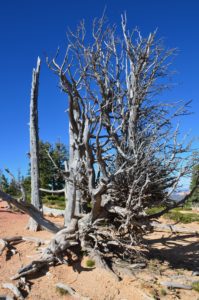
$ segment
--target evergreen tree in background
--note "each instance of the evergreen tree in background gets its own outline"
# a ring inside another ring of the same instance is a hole
[[[9,188],[9,184],[8,180],[4,174],[3,175],[2,171],[0,171],[0,189],[5,192],[7,193]]]
[[[39,161],[40,183],[40,187],[54,190],[63,188],[64,184],[64,181],[61,175],[57,170],[60,169],[64,170],[64,163],[68,158],[68,154],[66,148],[66,147],[63,143],[59,142],[55,143],[55,145],[51,144],[47,142],[40,141],[39,146]],[[53,160],[53,162],[51,161],[50,156]],[[55,165],[53,164],[54,161]],[[55,166],[56,164],[57,168]]]
[[[20,196],[20,192],[17,186],[15,181],[13,180],[15,179],[11,179],[10,182],[7,177],[2,173],[2,170],[0,173],[0,189],[6,193],[10,194],[11,195],[16,197]]]
[[[190,188],[191,191],[196,185],[197,177],[199,173],[199,165],[196,165],[193,169],[191,181]],[[199,205],[199,189],[198,187],[190,198],[190,200],[189,200],[192,204],[196,204],[197,202]]]
[[[54,145],[48,142],[39,141],[39,161],[40,183],[40,187],[53,190],[62,189],[64,186],[64,180],[61,174],[56,170],[60,169],[64,170],[64,163],[68,158],[68,153],[65,145],[59,141]],[[17,187],[16,183],[13,179],[9,180],[0,169],[0,189],[4,192],[16,197],[20,197],[20,192]],[[27,176],[22,176],[19,170],[17,176],[17,181],[22,183],[27,195],[27,199],[30,200],[31,188],[31,184],[30,169]],[[42,195],[46,195],[43,192]],[[60,198],[57,195],[56,198]],[[50,156],[52,159],[51,161]],[[57,167],[56,169],[55,164]]]

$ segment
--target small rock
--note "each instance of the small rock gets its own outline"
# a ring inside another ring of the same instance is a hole
[[[199,271],[193,271],[192,274],[192,276],[199,276]]]

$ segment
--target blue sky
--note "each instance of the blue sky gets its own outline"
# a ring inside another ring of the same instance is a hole
[[[42,62],[39,99],[39,115],[40,139],[56,142],[59,138],[67,144],[67,114],[64,112],[67,106],[66,96],[60,92],[57,86],[57,79],[47,67],[45,63],[45,54],[51,56],[56,53],[57,45],[64,49],[66,43],[65,34],[68,26],[73,30],[81,19],[85,19],[88,33],[93,17],[99,17],[106,5],[106,14],[111,23],[119,24],[121,12],[127,11],[128,27],[132,28],[138,25],[144,36],[158,27],[158,35],[164,38],[164,42],[167,48],[177,47],[179,51],[172,68],[177,71],[173,79],[175,87],[165,95],[170,101],[182,99],[188,100],[192,99],[192,110],[194,114],[185,118],[181,122],[182,134],[191,130],[190,137],[197,137],[199,125],[199,78],[198,74],[199,66],[199,0],[144,0],[140,1],[130,0],[100,0],[96,1],[86,0],[75,0],[71,1],[65,0],[0,0],[0,6],[0,118],[1,122],[0,155],[0,170],[7,166],[15,173],[19,167],[24,175],[27,170],[28,160],[26,154],[29,150],[29,106],[32,69],[36,63],[37,56],[41,56]],[[195,142],[196,147],[199,142]]]

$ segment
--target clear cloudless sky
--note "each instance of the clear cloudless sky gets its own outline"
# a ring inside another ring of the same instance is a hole
[[[55,142],[59,139],[67,145],[67,113],[64,112],[67,107],[66,95],[59,91],[57,79],[47,67],[45,63],[46,54],[52,57],[59,45],[63,50],[66,44],[65,34],[68,27],[74,29],[80,20],[85,19],[88,34],[93,17],[100,17],[106,5],[106,14],[110,22],[119,24],[121,20],[121,12],[127,11],[128,27],[132,28],[138,26],[144,36],[158,27],[158,35],[164,38],[164,43],[168,48],[177,47],[179,51],[172,67],[177,71],[173,80],[176,84],[172,90],[166,93],[167,100],[192,99],[192,115],[184,118],[181,122],[182,134],[190,130],[190,137],[197,137],[199,126],[199,0],[193,0],[100,0],[96,1],[92,0],[0,0],[0,129],[0,168],[9,167],[15,174],[19,167],[24,175],[27,171],[28,162],[27,153],[29,149],[29,105],[32,69],[36,64],[37,55],[41,56],[42,62],[39,97],[39,116],[40,138],[46,141]],[[198,146],[197,140],[193,146]]]

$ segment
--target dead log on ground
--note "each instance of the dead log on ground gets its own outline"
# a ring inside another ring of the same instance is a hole
[[[0,190],[0,197],[5,201],[14,205],[15,206],[19,209],[25,212],[34,219],[39,224],[44,228],[54,233],[58,232],[60,229],[60,228],[50,221],[44,218],[41,212],[35,208],[32,204],[26,203],[22,203],[13,197],[7,194]]]

